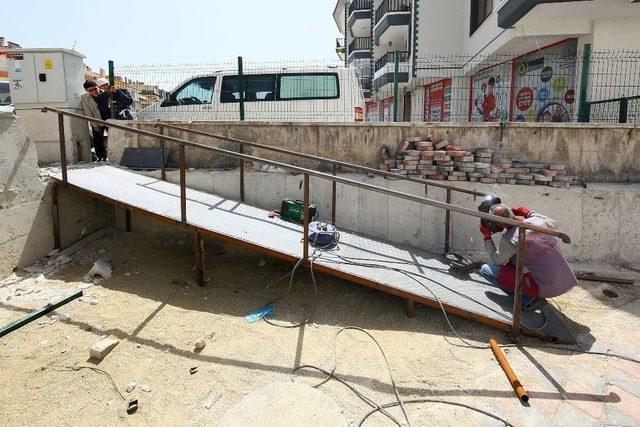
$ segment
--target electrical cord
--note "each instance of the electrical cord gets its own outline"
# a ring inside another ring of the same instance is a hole
[[[79,371],[82,369],[86,369],[91,370],[95,372],[100,373],[108,377],[112,384],[114,389],[119,396],[123,401],[127,400],[119,390],[115,382],[110,374],[106,371],[96,367],[88,366],[74,366],[56,365],[52,365],[53,368],[59,368],[54,370],[63,372],[66,371]]]

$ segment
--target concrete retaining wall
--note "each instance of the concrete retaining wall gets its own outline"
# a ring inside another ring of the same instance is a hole
[[[562,246],[566,256],[574,260],[594,260],[617,264],[639,265],[640,252],[637,248],[640,235],[640,220],[635,212],[640,203],[640,184],[600,184],[564,189],[535,186],[486,185],[466,183],[466,187],[499,195],[504,202],[513,206],[523,205],[554,218],[560,229],[570,235],[573,243]],[[444,244],[444,210],[338,184],[337,189],[337,227],[441,252]],[[265,209],[278,209],[283,197],[302,198],[302,176],[284,173],[248,171],[245,177],[245,199],[247,203]],[[212,171],[196,170],[187,172],[187,187],[214,193],[235,200],[239,199],[239,179],[237,171]],[[480,259],[484,253],[484,244],[475,218],[454,213],[452,217],[452,246],[455,251]],[[320,218],[330,219],[331,185],[329,181],[312,178],[310,195],[313,202],[318,204]],[[424,186],[409,182],[372,178],[362,174],[344,174],[347,178],[363,181],[382,187],[424,196]],[[475,210],[481,199],[454,192],[453,203]],[[429,188],[427,196],[445,201],[445,190]],[[135,231],[147,229],[148,221],[133,222]],[[169,181],[178,182],[178,172],[170,171],[167,175]],[[160,176],[155,171],[151,175]],[[166,227],[157,229],[164,231]]]
[[[640,125],[559,124],[543,123],[508,123],[502,127],[497,123],[463,124],[405,123],[330,124],[244,123],[190,123],[183,126],[223,135],[377,168],[380,161],[379,155],[381,146],[388,146],[393,152],[398,141],[408,137],[431,134],[438,140],[446,139],[452,143],[466,148],[487,147],[502,151],[508,158],[541,163],[562,163],[584,180],[591,182],[640,182]],[[125,147],[137,147],[158,146],[158,140],[133,134],[129,132],[111,129],[109,139],[109,158],[118,163]],[[187,165],[194,168],[228,168],[237,166],[237,161],[203,150],[186,148]],[[315,166],[295,158],[262,151],[248,150],[266,158],[287,161],[302,165]],[[167,130],[167,134],[206,144],[214,144],[211,139]],[[150,122],[126,122],[142,129],[156,131]],[[177,147],[169,142],[170,162],[177,163]],[[236,150],[236,144],[221,142],[215,146]]]

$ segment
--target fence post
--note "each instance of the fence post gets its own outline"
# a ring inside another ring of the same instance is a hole
[[[587,99],[588,81],[590,69],[591,44],[585,44],[584,48],[580,88],[580,95],[578,117],[578,121],[583,122],[589,122],[589,117],[587,103]]]
[[[517,342],[520,331],[521,307],[524,260],[526,229],[522,228],[518,228],[518,242],[516,264],[516,272],[514,292],[513,322],[512,341]]]
[[[244,87],[243,64],[242,56],[238,56],[238,78],[239,100],[239,117],[240,121],[245,121],[244,98]],[[240,159],[240,200],[242,203],[245,201],[244,170],[245,163],[243,159]],[[240,143],[239,148],[239,153],[244,153],[244,144]]]
[[[451,220],[451,211],[447,209],[445,215],[446,215],[445,220],[445,249],[444,251],[446,255],[450,250],[450,242]],[[452,190],[447,188],[446,193],[446,203],[451,205],[452,195]]]
[[[165,164],[166,160],[165,147],[165,141],[162,137],[162,139],[160,139],[160,144],[162,153],[161,172],[161,179],[162,181],[166,181],[166,175]],[[164,136],[164,126],[160,125],[159,128],[159,133]]]
[[[180,179],[180,197],[181,217],[181,221],[184,226],[186,223],[186,188],[185,165],[185,147],[183,143],[179,143],[179,165],[180,173],[179,171]]]
[[[394,101],[393,108],[393,122],[398,122],[398,89],[399,73],[399,69],[400,51],[396,50],[394,53],[394,69],[393,92],[393,97]]]
[[[627,123],[628,109],[628,98],[625,97],[620,99],[619,110],[619,123]]]
[[[306,264],[308,260],[309,243],[308,239],[310,218],[309,217],[309,205],[310,201],[309,188],[309,174],[305,172],[304,177],[303,202],[304,204],[303,234],[303,264]]]
[[[64,125],[64,118],[63,114],[59,113],[58,114],[59,141],[60,147],[61,162],[62,172],[62,176],[64,185],[66,185],[68,180],[67,177],[67,162],[66,147]]]
[[[108,64],[109,84],[110,88],[114,86],[115,79],[114,72],[114,61],[109,59]],[[112,119],[116,119],[117,118],[116,111],[116,107],[114,101],[114,93],[110,91],[109,96],[111,101],[112,101],[110,105],[110,114]]]

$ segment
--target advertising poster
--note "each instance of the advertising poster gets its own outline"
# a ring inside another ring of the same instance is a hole
[[[449,121],[451,116],[451,79],[447,78],[429,84],[425,86],[424,121],[429,122],[442,122]]]
[[[515,60],[515,73],[514,102],[512,108],[512,120],[523,122],[569,122],[575,115],[576,104],[575,95],[576,53],[577,40],[571,40],[536,52],[525,55]]]
[[[393,96],[388,98],[382,100],[382,114],[383,112],[382,121],[385,122],[392,122],[393,120],[393,108],[394,100]]]
[[[365,103],[366,111],[366,121],[369,122],[378,122],[379,120],[378,112],[377,107],[377,102],[375,101],[368,101]]]
[[[470,120],[476,122],[493,122],[506,121],[509,117],[510,95],[511,69],[511,62],[497,65],[479,72],[472,77],[472,95]]]

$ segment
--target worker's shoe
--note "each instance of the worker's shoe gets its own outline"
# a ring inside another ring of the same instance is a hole
[[[537,297],[528,303],[524,305],[524,308],[531,311],[536,311],[544,309],[544,308],[547,304],[547,302],[545,298],[539,297]]]

